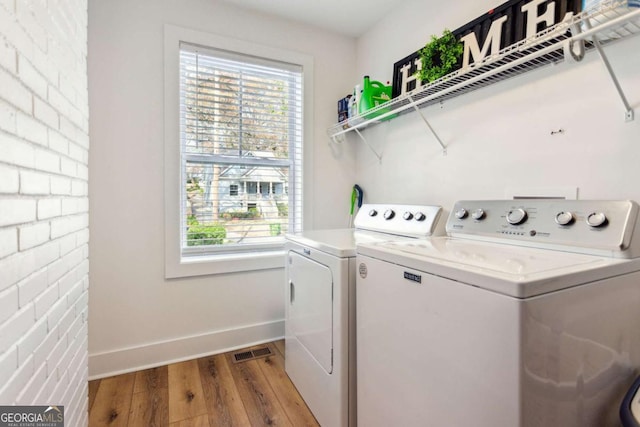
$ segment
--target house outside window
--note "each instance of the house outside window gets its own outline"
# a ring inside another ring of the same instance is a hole
[[[181,251],[183,256],[236,252],[252,252],[282,247],[284,233],[301,230],[302,214],[302,70],[300,66],[188,44],[180,43],[180,130],[182,195],[181,210]]]

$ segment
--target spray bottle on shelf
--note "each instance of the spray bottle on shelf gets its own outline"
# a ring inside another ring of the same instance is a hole
[[[358,123],[363,120],[358,117],[359,111],[359,104],[361,96],[361,92],[360,85],[355,85],[353,94],[350,98],[349,109],[348,107],[349,126],[354,126]]]
[[[354,90],[353,94],[350,99],[348,110],[348,116],[350,119],[355,117],[358,113],[358,104],[357,85]]]
[[[358,85],[355,85],[354,92],[356,100],[356,104],[359,105],[360,103],[361,98],[362,94],[362,87],[360,84],[356,84]],[[359,110],[356,110],[356,114],[358,111]]]
[[[367,111],[391,100],[392,88],[390,85],[385,85],[378,81],[371,81],[368,75],[364,77],[363,84],[363,88],[360,99],[358,103],[358,110],[360,115],[367,119],[373,118],[385,113],[389,112],[389,108],[382,108],[370,113],[366,113]],[[381,120],[388,120],[397,116],[397,114],[390,114]]]

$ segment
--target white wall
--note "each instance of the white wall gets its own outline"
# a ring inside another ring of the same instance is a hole
[[[0,1],[0,405],[65,405],[66,425],[87,425],[87,403],[88,213],[88,103],[86,61],[87,51],[87,0],[51,0],[47,1]]]
[[[437,203],[448,209],[459,199],[505,198],[508,187],[520,189],[541,188],[548,193],[556,188],[578,187],[581,199],[640,199],[640,168],[636,165],[640,155],[640,117],[630,123],[624,122],[624,110],[610,79],[596,53],[592,52],[579,64],[565,63],[529,73],[422,110],[449,149],[444,157],[439,146],[415,112],[411,113],[365,131],[366,138],[384,155],[381,163],[352,135],[350,142],[358,145],[357,176],[370,200],[378,202]],[[497,4],[490,0],[449,3],[422,0],[408,2],[358,40],[358,75],[369,74],[376,80],[391,80],[394,63],[421,47],[432,34],[440,34],[445,27],[453,30],[479,16]],[[610,46],[605,49],[630,102],[640,116],[640,39],[636,37]],[[552,136],[550,132],[563,129],[564,133]]]
[[[92,178],[90,184],[92,279],[90,322],[90,376],[94,377],[219,351],[282,336],[284,311],[284,274],[282,269],[172,280],[164,280],[163,157],[163,27],[165,23],[255,42],[264,45],[297,51],[315,57],[314,139],[306,147],[313,160],[311,192],[304,197],[315,213],[304,225],[308,228],[346,227],[350,191],[355,175],[354,147],[337,147],[330,144],[325,129],[336,120],[336,103],[353,83],[355,64],[355,40],[264,15],[255,14],[212,0],[164,1],[148,0],[90,0],[89,5],[89,76],[92,149],[90,159]]]

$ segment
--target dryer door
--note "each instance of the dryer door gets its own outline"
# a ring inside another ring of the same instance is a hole
[[[315,359],[328,374],[332,373],[333,367],[332,355],[333,341],[333,278],[330,268],[311,259],[292,251],[288,253],[290,258],[288,285],[289,289],[289,316],[287,320],[292,335]]]

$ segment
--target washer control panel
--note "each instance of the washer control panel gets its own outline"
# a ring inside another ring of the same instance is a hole
[[[360,209],[354,221],[354,225],[358,229],[382,232],[392,234],[403,236],[418,237],[426,237],[432,235],[435,231],[443,209],[439,206],[423,205],[372,204],[365,204]]]
[[[516,244],[535,247],[553,245],[611,251],[623,251],[629,247],[638,216],[638,205],[632,201],[598,201],[576,200],[532,199],[522,200],[461,201],[456,203],[447,222],[446,230],[449,235],[477,239],[505,239]]]

